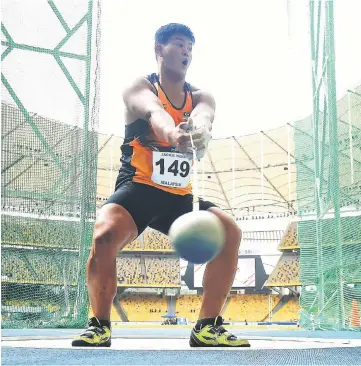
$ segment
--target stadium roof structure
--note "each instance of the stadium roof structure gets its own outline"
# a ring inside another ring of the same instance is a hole
[[[288,124],[282,127],[245,136],[231,137],[212,140],[206,155],[198,165],[199,190],[202,197],[213,202],[230,213],[236,218],[261,215],[265,217],[279,215],[293,214],[297,212],[296,197],[296,169],[294,153],[294,124]],[[39,178],[39,172],[46,166],[52,170],[52,159],[45,153],[43,144],[38,141],[34,144],[34,131],[17,107],[2,102],[2,156],[7,155],[7,159],[2,158],[2,189],[19,190],[20,182],[28,182],[33,190],[46,191],[45,177]],[[98,144],[97,179],[97,206],[100,207],[113,191],[120,164],[120,147],[124,138],[99,133],[97,136]],[[66,153],[71,145],[76,146],[80,129],[39,116],[33,112],[32,116],[48,145],[52,147],[59,159]],[[338,117],[341,123],[349,124],[351,128],[361,130],[361,85],[340,99],[338,103]],[[71,176],[66,186],[71,187]],[[16,204],[21,206],[21,199],[17,199]],[[357,97],[350,98],[350,93]],[[311,115],[304,120],[311,120]]]

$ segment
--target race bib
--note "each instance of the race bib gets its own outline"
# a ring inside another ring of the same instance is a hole
[[[184,154],[180,153],[170,152],[159,152],[153,151],[153,172],[151,178],[153,182],[163,186],[171,187],[184,188],[188,186],[190,179],[191,162],[186,158]]]

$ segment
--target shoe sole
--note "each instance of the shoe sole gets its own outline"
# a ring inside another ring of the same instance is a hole
[[[199,347],[222,347],[235,348],[246,347],[250,347],[252,346],[248,343],[249,344],[235,345],[222,345],[224,344],[213,345],[197,343],[195,342],[199,342],[193,334],[191,334],[191,338],[189,342],[190,347],[196,348]]]
[[[214,345],[204,344],[200,345],[189,342],[190,347],[195,348],[201,348],[205,347],[209,348],[211,347],[215,348],[219,347],[236,348],[244,348],[251,347],[251,345],[250,344],[234,345],[221,345],[223,344]]]
[[[110,347],[111,345],[111,341],[109,340],[105,342],[97,344],[91,344],[81,340],[76,340],[72,342],[72,346],[75,347]]]

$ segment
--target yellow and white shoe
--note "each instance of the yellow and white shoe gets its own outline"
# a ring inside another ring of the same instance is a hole
[[[74,338],[72,342],[72,346],[77,347],[111,347],[111,338],[110,321],[109,326],[105,326],[100,324],[99,320],[95,317],[89,319],[88,327],[85,332]]]
[[[190,343],[189,341],[191,347],[250,347],[248,340],[241,339],[230,333],[222,326],[223,322],[223,318],[219,316],[213,319],[212,318],[202,319],[201,324],[197,324],[193,329],[190,338]]]

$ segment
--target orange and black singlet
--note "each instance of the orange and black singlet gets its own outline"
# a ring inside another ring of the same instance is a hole
[[[164,141],[160,140],[154,132],[149,121],[139,119],[125,127],[125,138],[121,150],[122,154],[121,161],[122,165],[117,179],[116,188],[126,182],[131,181],[149,185],[174,194],[183,195],[191,193],[190,176],[192,162]],[[176,126],[183,122],[187,121],[193,109],[193,105],[191,87],[187,82],[184,86],[185,96],[183,105],[180,109],[176,108],[169,100],[160,85],[158,76],[155,74],[151,74],[147,78],[153,85],[164,108],[172,117]]]

